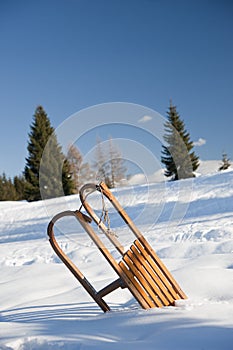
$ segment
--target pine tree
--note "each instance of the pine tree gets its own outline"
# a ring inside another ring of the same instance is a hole
[[[13,180],[14,187],[16,191],[17,195],[17,200],[24,200],[25,198],[25,191],[26,181],[24,177],[24,176],[20,175],[22,176],[15,176]]]
[[[73,189],[72,180],[69,175],[69,165],[62,152],[61,147],[58,143],[54,130],[47,115],[42,106],[38,106],[36,109],[33,122],[31,126],[31,131],[29,135],[28,150],[29,154],[26,163],[24,174],[26,181],[25,192],[25,196],[28,201],[40,200],[42,198],[41,191],[44,199],[56,197],[73,193]],[[63,184],[63,189],[60,185]],[[43,161],[41,161],[43,155]]]
[[[69,161],[62,155],[63,159],[64,159],[62,169],[62,178],[63,192],[61,193],[61,197],[63,195],[70,195],[76,193],[74,183],[72,179],[71,168]]]
[[[193,147],[193,143],[190,139],[190,135],[185,129],[184,123],[177,112],[176,107],[170,102],[169,110],[167,114],[168,119],[165,125],[165,132],[164,139],[168,146],[163,146],[161,161],[166,167],[165,176],[169,177],[173,180],[183,179],[193,177],[195,176],[193,172],[198,168],[199,164],[198,158],[195,153],[191,151]]]
[[[223,153],[222,158],[222,164],[218,170],[221,171],[226,170],[231,166],[230,159],[229,160],[226,153]]]
[[[7,177],[5,173],[3,173],[0,177],[0,201],[13,201],[17,200],[17,194],[14,186],[11,179]]]

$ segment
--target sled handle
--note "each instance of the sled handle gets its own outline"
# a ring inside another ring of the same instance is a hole
[[[140,231],[136,226],[117,200],[104,182],[102,182],[98,185],[96,185],[92,183],[89,183],[85,185],[81,188],[79,193],[81,202],[87,212],[94,221],[101,229],[106,235],[107,228],[96,214],[94,210],[91,207],[86,200],[87,196],[91,193],[95,191],[99,191],[100,192],[108,199],[127,225],[128,225],[131,230],[137,238],[138,238],[142,237],[142,233]],[[118,246],[120,244],[117,240]],[[89,193],[85,194],[88,190]],[[110,239],[109,235],[108,238]]]
[[[78,220],[82,226],[88,224],[92,221],[90,217],[78,211],[64,211],[54,216],[50,222],[47,229],[47,235],[48,233],[50,243],[55,252],[62,261],[71,272],[74,276],[87,291],[104,312],[110,311],[110,307],[107,304],[102,298],[102,297],[94,288],[73,262],[68,257],[61,248],[56,240],[54,232],[54,224],[60,219],[64,217],[70,216],[74,216]]]
[[[79,194],[82,205],[93,220],[110,241],[116,248],[122,256],[123,256],[125,252],[124,248],[115,235],[111,234],[111,233],[102,220],[98,216],[92,208],[88,203],[86,199],[92,193],[96,191],[101,192],[102,192],[102,188],[100,186],[102,183],[98,185],[91,183],[89,183],[85,185],[80,189]],[[109,193],[111,193],[110,190]],[[105,194],[104,191],[103,194]]]

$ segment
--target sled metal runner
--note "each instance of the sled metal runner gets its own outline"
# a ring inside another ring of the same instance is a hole
[[[49,240],[54,250],[59,257],[104,312],[110,311],[110,307],[102,298],[119,287],[128,289],[139,303],[144,309],[174,305],[176,300],[181,299],[186,299],[187,297],[171,274],[131,219],[108,188],[102,181],[99,185],[91,184],[87,184],[82,187],[80,191],[80,198],[82,205],[86,211],[85,215],[81,210],[71,211],[65,211],[55,215],[48,225],[48,230]],[[54,224],[60,219],[66,216],[74,216],[79,222],[112,267],[119,277],[114,281],[99,291],[94,288],[77,267],[64,252],[58,244],[54,234]],[[129,249],[125,249],[121,244],[118,239],[105,224],[101,218],[94,211],[87,201],[88,195],[95,191],[100,192],[103,200],[107,198],[136,237]],[[92,219],[122,256],[121,262],[117,262],[102,241],[91,225]]]

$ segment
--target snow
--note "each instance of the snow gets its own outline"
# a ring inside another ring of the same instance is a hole
[[[216,172],[190,180],[185,180],[172,183],[152,183],[148,185],[132,185],[125,188],[114,190],[115,195],[169,269],[188,296],[188,300],[179,300],[174,307],[168,307],[157,309],[143,310],[127,290],[118,289],[104,298],[113,310],[104,314],[56,256],[50,246],[46,233],[47,224],[55,213],[68,209],[75,210],[81,206],[77,195],[32,203],[22,202],[0,202],[0,264],[1,268],[0,287],[0,350],[95,349],[155,349],[159,350],[202,349],[232,349],[233,335],[233,170],[220,173]],[[63,219],[56,228],[56,235],[61,246],[98,291],[115,279],[116,275],[75,219]],[[124,246],[131,243],[133,238],[117,214],[110,207],[111,226]],[[101,199],[95,194],[89,199],[95,209],[101,213]],[[118,260],[118,255],[109,244],[112,253]],[[100,238],[104,239],[100,232]]]
[[[166,181],[167,179],[164,175],[164,169],[161,168],[154,173],[146,177],[145,174],[140,173],[133,175],[130,179],[130,183],[133,185],[139,184],[143,184],[146,182],[154,183]],[[219,168],[222,164],[222,160],[200,160],[198,170],[195,174],[196,176],[207,175],[217,173]],[[229,170],[233,170],[233,166],[231,165],[229,169]]]

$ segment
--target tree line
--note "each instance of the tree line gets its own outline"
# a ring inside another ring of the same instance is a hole
[[[31,123],[27,149],[28,155],[23,173],[19,176],[15,176],[12,181],[4,172],[0,177],[0,200],[23,200],[32,201],[41,200],[43,195],[43,199],[58,197],[64,195],[69,195],[77,193],[82,185],[87,182],[98,180],[103,181],[111,188],[115,187],[121,183],[126,177],[127,168],[123,165],[124,161],[120,152],[110,139],[102,145],[101,139],[97,139],[97,144],[94,164],[91,165],[83,160],[81,153],[75,145],[70,146],[66,156],[63,153],[62,148],[59,144],[54,130],[46,113],[42,106],[38,106],[35,111],[32,124]]]
[[[95,162],[91,165],[84,161],[79,149],[74,145],[70,146],[66,156],[63,153],[62,149],[57,140],[55,132],[45,111],[42,106],[38,106],[35,111],[32,124],[31,123],[27,149],[28,153],[24,170],[22,174],[13,178],[7,177],[4,172],[0,177],[0,200],[22,200],[33,201],[42,199],[51,198],[78,193],[81,186],[87,182],[103,181],[107,184],[109,188],[114,188],[125,182],[127,177],[127,168],[120,151],[113,142],[111,138],[103,144],[100,138],[97,141],[95,153]],[[165,124],[164,145],[162,145],[161,160],[165,167],[164,174],[168,179],[172,181],[194,177],[199,164],[199,157],[194,153],[193,149],[194,145],[185,127],[184,121],[181,119],[176,107],[170,102]],[[231,164],[225,152],[222,159],[222,164],[219,169],[220,171],[228,169]],[[59,185],[62,184],[62,192]]]

